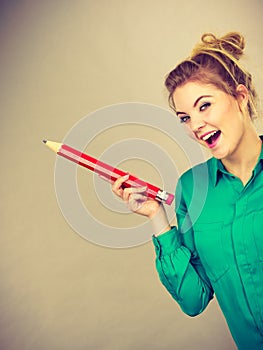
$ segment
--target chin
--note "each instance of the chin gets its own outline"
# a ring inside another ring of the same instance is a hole
[[[226,151],[222,151],[210,150],[212,156],[217,159],[222,160],[226,158],[227,158],[228,154],[228,152]]]

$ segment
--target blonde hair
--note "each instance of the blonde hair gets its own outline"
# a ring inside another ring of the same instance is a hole
[[[219,38],[210,33],[205,33],[201,38],[201,42],[195,46],[190,56],[171,71],[166,78],[165,85],[169,93],[169,104],[171,108],[175,110],[173,98],[173,94],[176,88],[189,81],[198,81],[205,84],[212,84],[226,93],[236,97],[237,93],[236,89],[239,84],[243,84],[247,88],[249,93],[248,110],[251,120],[257,116],[257,108],[256,106],[257,94],[253,85],[251,74],[243,68],[239,61],[243,54],[245,46],[244,36],[237,32],[231,32]]]

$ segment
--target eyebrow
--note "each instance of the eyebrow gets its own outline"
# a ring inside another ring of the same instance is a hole
[[[212,97],[212,95],[203,95],[199,97],[198,97],[194,103],[193,108],[195,108],[199,101],[203,98]],[[184,112],[176,111],[177,116],[178,115],[183,114],[187,114]]]

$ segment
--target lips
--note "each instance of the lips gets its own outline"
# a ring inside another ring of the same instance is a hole
[[[221,134],[221,131],[219,130],[215,130],[208,132],[204,134],[199,137],[201,140],[205,141],[209,148],[211,148],[215,146],[216,145],[219,138]]]

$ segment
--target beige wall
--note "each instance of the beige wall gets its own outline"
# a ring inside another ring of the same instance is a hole
[[[102,350],[120,349],[124,350],[149,349],[202,349],[229,350],[235,348],[215,299],[203,314],[193,319],[185,316],[160,284],[154,268],[154,251],[151,242],[129,249],[112,249],[93,244],[82,238],[68,225],[59,208],[54,190],[54,172],[55,156],[42,145],[41,140],[47,138],[60,141],[81,118],[98,109],[112,104],[128,102],[141,102],[167,107],[162,78],[178,61],[185,57],[204,31],[215,31],[220,34],[230,30],[240,30],[247,38],[247,64],[254,73],[259,92],[263,96],[262,53],[262,17],[263,3],[259,0],[186,1],[114,0],[71,0],[6,1],[0,2],[0,27],[1,135],[0,139],[2,163],[1,178],[1,198],[0,311],[0,348],[7,350],[16,349],[35,350],[98,349]],[[91,151],[97,155],[110,145],[115,135],[113,130],[103,142],[98,138],[106,135],[96,135]],[[176,155],[167,138],[162,144],[176,161]],[[91,175],[82,171],[80,183],[88,182]],[[122,225],[123,216],[115,219]],[[158,137],[153,135],[153,142],[158,142]]]

